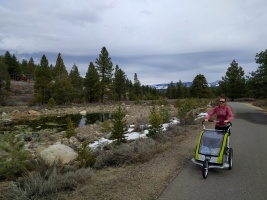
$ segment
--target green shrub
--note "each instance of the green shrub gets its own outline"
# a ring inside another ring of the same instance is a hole
[[[48,101],[48,105],[49,107],[53,107],[57,104],[56,103],[53,97],[51,97]]]
[[[168,103],[167,98],[160,98],[158,102],[160,106],[161,105],[165,105],[164,106],[168,105]]]
[[[134,102],[135,105],[141,105],[142,103],[143,102],[139,99],[136,99]]]
[[[92,154],[91,150],[88,146],[88,142],[84,141],[81,146],[81,147],[78,148],[78,156],[77,158],[79,162],[79,166],[82,167],[92,167],[94,164],[96,160],[94,156]]]
[[[110,139],[116,140],[116,143],[119,144],[126,142],[125,135],[126,134],[128,129],[127,124],[125,117],[125,114],[122,109],[120,105],[117,110],[114,114],[113,119],[113,125]]]
[[[169,122],[170,118],[170,110],[168,106],[161,106],[160,109],[160,115],[161,113],[163,123]]]
[[[149,118],[149,122],[151,126],[150,126],[148,130],[150,132],[146,135],[149,137],[151,137],[155,139],[157,134],[161,134],[162,132],[162,117],[160,112],[156,110],[155,106],[153,106],[150,112]]]
[[[112,131],[112,127],[111,122],[110,120],[105,120],[102,124],[102,130],[104,133],[108,133]]]
[[[25,172],[32,169],[32,166],[30,160],[32,159],[31,155],[24,147],[24,143],[21,138],[17,136],[13,133],[7,133],[9,134],[4,134],[0,136],[0,156],[1,154],[0,161],[0,180],[7,179],[11,180],[15,180],[18,176],[20,176]]]
[[[77,135],[76,131],[75,130],[75,126],[70,117],[68,117],[67,120],[67,124],[66,137],[69,138],[73,136],[76,137]]]
[[[196,101],[193,99],[185,99],[185,100],[181,102],[179,101],[176,102],[178,106],[178,116],[181,125],[185,125],[192,124],[194,121],[193,109],[196,107]]]

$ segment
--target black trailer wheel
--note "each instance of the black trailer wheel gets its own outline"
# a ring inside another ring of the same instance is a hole
[[[229,165],[228,169],[231,170],[233,166],[233,149],[231,148],[229,148],[228,157],[228,163]]]
[[[205,160],[203,163],[202,170],[202,174],[204,179],[206,179],[208,175],[208,160]]]

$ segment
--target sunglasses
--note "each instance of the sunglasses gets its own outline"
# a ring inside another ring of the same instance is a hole
[[[219,103],[225,103],[225,101],[219,101]]]

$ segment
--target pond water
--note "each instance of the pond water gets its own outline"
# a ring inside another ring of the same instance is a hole
[[[96,123],[98,121],[102,122],[104,121],[112,118],[112,114],[108,113],[93,113],[89,114],[83,115],[78,114],[74,115],[56,116],[43,117],[39,119],[33,120],[21,120],[13,121],[10,123],[5,124],[0,126],[0,133],[2,133],[5,131],[14,131],[19,130],[25,132],[25,130],[33,131],[37,131],[43,129],[56,129],[56,131],[59,131],[66,130],[67,124],[67,119],[70,118],[73,123],[74,123],[75,127],[82,127],[87,125]]]

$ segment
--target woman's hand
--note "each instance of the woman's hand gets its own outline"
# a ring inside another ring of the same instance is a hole
[[[230,122],[228,120],[224,120],[225,124],[226,123]]]

